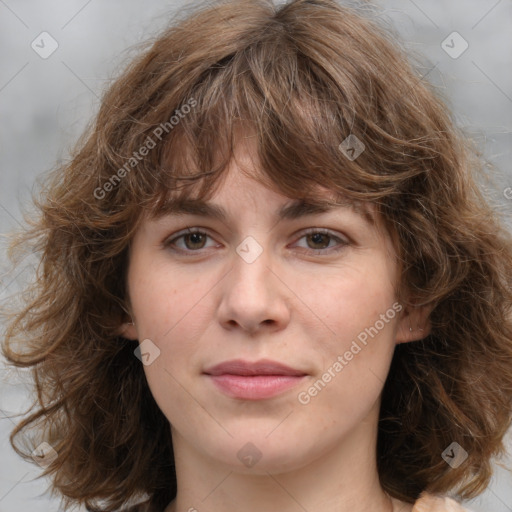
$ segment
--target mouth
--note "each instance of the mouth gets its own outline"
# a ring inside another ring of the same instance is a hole
[[[248,400],[258,400],[270,398],[281,394],[297,385],[307,376],[306,372],[285,365],[275,361],[263,360],[252,363],[241,360],[231,360],[216,365],[207,369],[203,372],[220,391],[233,398]]]

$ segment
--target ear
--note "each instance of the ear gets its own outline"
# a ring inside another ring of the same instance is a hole
[[[399,321],[396,337],[396,343],[403,343],[422,339],[429,335],[431,331],[431,327],[430,314],[433,308],[433,305],[424,305],[426,306],[406,308],[403,313]]]
[[[135,324],[131,322],[124,322],[126,323],[122,323],[116,332],[119,336],[121,336],[127,339],[136,340],[138,340],[138,335]]]

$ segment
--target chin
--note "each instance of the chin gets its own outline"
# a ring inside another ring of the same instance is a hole
[[[312,452],[304,451],[307,447],[300,440],[294,441],[291,437],[287,438],[287,442],[277,436],[273,440],[266,436],[271,429],[257,435],[238,435],[233,438],[229,438],[228,444],[223,446],[218,445],[208,454],[218,463],[224,464],[228,470],[243,474],[260,475],[276,474],[299,469],[317,458]],[[301,446],[301,452],[296,448]]]

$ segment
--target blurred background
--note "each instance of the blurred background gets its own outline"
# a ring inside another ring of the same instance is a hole
[[[36,179],[68,156],[68,151],[97,111],[102,91],[135,53],[133,45],[155,35],[166,25],[173,14],[191,6],[193,2],[154,0],[148,1],[120,0],[0,0],[0,250],[0,299],[7,299],[21,287],[32,264],[29,256],[15,274],[9,272],[5,251],[8,232],[21,226],[23,209],[27,211],[32,190],[37,190]],[[494,168],[491,174],[493,183],[482,183],[509,225],[512,211],[512,166],[511,153],[512,99],[512,2],[508,0],[379,0],[374,3],[381,12],[381,17],[399,33],[407,50],[418,57],[423,76],[437,86],[460,126],[475,139],[485,158]],[[58,512],[59,500],[47,494],[48,480],[36,479],[41,473],[40,466],[22,461],[11,449],[7,438],[15,420],[9,417],[29,407],[26,371],[14,372],[0,361],[0,512]],[[491,487],[478,498],[465,504],[476,512],[512,512],[512,475],[497,465]],[[507,439],[510,454],[512,445],[510,434]],[[511,457],[501,462],[511,465]]]

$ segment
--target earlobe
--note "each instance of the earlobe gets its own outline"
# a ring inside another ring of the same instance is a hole
[[[412,309],[406,309],[400,319],[396,337],[396,343],[404,343],[423,339],[431,333],[431,327],[430,314],[433,308],[432,306],[424,306]]]
[[[121,325],[117,332],[117,334],[127,339],[136,340],[138,339],[138,336],[135,324],[132,322],[126,322],[122,324]]]

